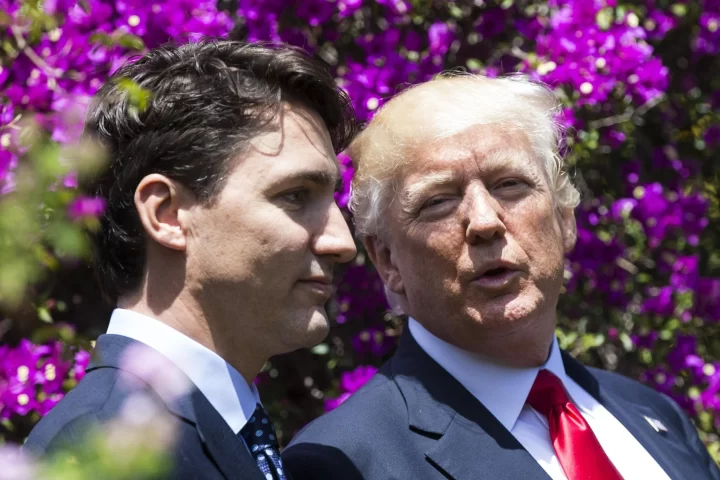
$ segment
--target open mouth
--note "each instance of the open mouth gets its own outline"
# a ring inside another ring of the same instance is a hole
[[[489,270],[482,275],[482,277],[497,277],[507,273],[511,271],[511,270],[505,267],[497,267],[499,268],[494,268]]]
[[[512,285],[520,275],[520,271],[512,268],[504,267],[496,267],[488,270],[474,280],[473,283],[478,286],[490,290],[500,290],[508,288]]]

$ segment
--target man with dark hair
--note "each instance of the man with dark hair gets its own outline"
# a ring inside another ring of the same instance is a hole
[[[212,41],[161,47],[122,67],[97,94],[86,119],[86,134],[108,150],[111,165],[97,183],[96,193],[108,202],[95,238],[95,264],[104,294],[116,304],[107,333],[99,338],[86,377],[32,431],[25,448],[44,455],[78,443],[87,424],[106,424],[121,415],[124,402],[137,385],[179,420],[170,478],[220,478],[285,479],[274,433],[252,381],[269,357],[317,344],[327,335],[328,321],[324,306],[332,291],[333,263],[350,261],[357,250],[333,196],[339,176],[336,156],[352,139],[356,127],[351,103],[326,69],[301,51],[287,46],[246,44],[230,41]],[[167,386],[153,384],[146,358],[134,353],[138,346],[157,355],[174,370],[161,373],[162,379],[183,378],[191,388],[185,393],[169,396]],[[146,100],[136,101],[131,92],[146,91]]]

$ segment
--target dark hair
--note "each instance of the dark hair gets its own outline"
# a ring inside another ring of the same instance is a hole
[[[95,194],[108,202],[99,231],[93,235],[95,268],[102,291],[110,302],[140,286],[145,266],[145,234],[134,204],[134,193],[141,179],[151,173],[160,173],[183,184],[203,202],[210,203],[222,188],[233,158],[247,141],[258,134],[280,108],[283,101],[292,100],[317,113],[327,126],[336,153],[345,149],[356,132],[357,126],[350,100],[344,91],[337,86],[324,64],[311,58],[302,50],[280,44],[254,44],[225,40],[209,40],[183,45],[165,45],[120,68],[96,94],[86,117],[85,136],[99,142],[109,154],[109,166],[93,183]],[[138,87],[149,94],[145,104],[133,93]]]

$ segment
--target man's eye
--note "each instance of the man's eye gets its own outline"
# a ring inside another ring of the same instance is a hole
[[[438,206],[443,204],[444,203],[449,201],[451,199],[448,197],[435,197],[433,198],[432,198],[427,201],[422,205],[421,210]]]
[[[300,190],[295,190],[287,192],[281,195],[282,199],[290,203],[297,204],[303,204],[308,200],[309,194],[308,190],[304,189],[298,189]]]
[[[518,179],[508,179],[499,183],[496,188],[512,188],[528,184],[522,180]]]

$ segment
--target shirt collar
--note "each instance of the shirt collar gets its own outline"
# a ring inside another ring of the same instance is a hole
[[[140,342],[158,351],[175,364],[182,372],[186,374],[198,389],[223,418],[235,433],[239,432],[253,414],[260,399],[255,385],[249,385],[239,372],[214,352],[169,326],[153,318],[125,309],[114,309],[107,333],[125,336]]]
[[[566,385],[567,379],[559,347],[556,339],[553,340],[550,355],[545,365],[531,368],[515,368],[495,363],[486,357],[463,350],[440,339],[431,333],[412,317],[409,317],[408,327],[414,339],[427,354],[450,374],[493,414],[508,431],[512,430],[525,404],[538,372],[542,368],[549,370],[553,373]]]

